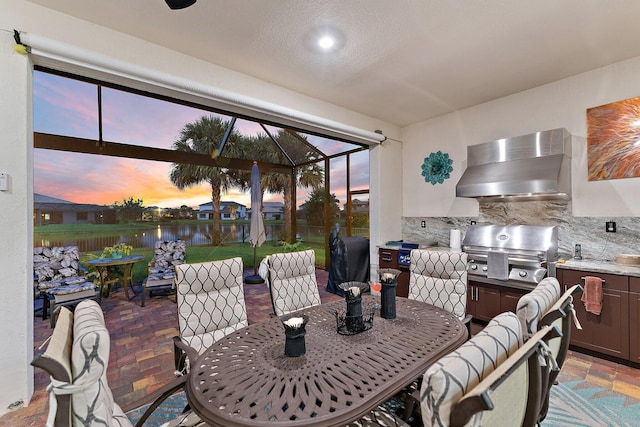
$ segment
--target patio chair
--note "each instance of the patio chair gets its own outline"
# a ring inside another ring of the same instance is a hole
[[[176,281],[179,327],[179,336],[174,338],[174,351],[176,368],[179,372],[189,368],[185,364],[185,354],[195,357],[225,335],[242,328],[248,326],[248,322],[243,289],[243,265],[242,258],[238,257],[232,259],[190,264],[181,264],[176,266]]]
[[[555,383],[567,355],[571,334],[573,320],[578,321],[573,306],[573,295],[582,289],[580,285],[575,285],[560,295],[560,285],[557,279],[553,277],[546,277],[533,290],[519,299],[516,311],[521,323],[523,334],[526,340],[541,328],[548,325],[554,326],[561,332],[562,336],[550,340],[549,347],[559,369],[550,371],[548,383],[544,385],[539,422],[543,421],[548,411],[551,386]],[[580,328],[579,322],[575,325]]]
[[[560,335],[558,329],[552,326],[544,326],[515,352],[488,373],[484,372],[484,379],[465,393],[460,399],[452,404],[449,427],[460,427],[470,425],[492,427],[533,427],[538,425],[538,417],[545,379],[548,375],[551,360],[553,356],[549,354],[547,344],[549,340]],[[446,402],[441,402],[440,406],[446,405]]]
[[[315,252],[310,250],[295,252],[271,254],[268,259],[269,275],[269,285],[272,304],[276,316],[282,316],[301,309],[321,304],[315,270]]]
[[[101,303],[101,287],[90,281],[81,273],[81,267],[79,261],[79,251],[77,246],[68,246],[66,247],[36,247],[33,251],[34,276],[36,292],[43,298],[42,319],[50,318],[51,327],[55,327],[56,317],[56,308],[62,306],[71,307],[86,299],[94,299]]]
[[[408,298],[424,302],[442,308],[455,315],[467,326],[469,338],[471,334],[470,324],[473,316],[466,314],[467,292],[467,254],[463,252],[452,252],[446,251],[413,249],[410,256],[409,277],[409,291]]]
[[[105,324],[101,307],[94,301],[86,300],[79,303],[73,313],[65,307],[60,309],[59,317],[46,350],[34,359],[31,364],[48,372],[51,377],[51,383],[48,388],[50,395],[50,410],[47,425],[54,425],[58,427],[86,425],[132,426],[131,422],[119,405],[115,403],[107,382],[107,369],[110,352],[110,336]],[[130,407],[135,408],[150,404],[136,424],[141,426],[159,404],[175,392],[184,387],[186,376],[176,378]]]
[[[174,289],[175,271],[175,266],[185,262],[186,250],[186,243],[181,240],[176,240],[172,241],[156,241],[154,248],[154,254],[152,259],[148,265],[148,275],[142,284],[141,306],[145,307],[145,295],[148,290],[150,298],[152,295],[153,291],[161,289]]]
[[[523,345],[522,333],[518,318],[514,313],[506,312],[497,316],[490,321],[485,328],[456,350],[440,359],[424,373],[419,398],[421,405],[421,415],[425,426],[440,425],[449,426],[452,407],[468,392],[476,386],[498,366]]]

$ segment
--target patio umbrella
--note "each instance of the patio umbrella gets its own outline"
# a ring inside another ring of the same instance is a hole
[[[252,284],[263,283],[264,281],[257,273],[256,252],[256,248],[262,245],[266,239],[266,235],[262,215],[262,196],[259,169],[258,168],[257,162],[254,161],[251,173],[251,212],[250,235],[250,243],[254,249],[254,275],[245,277],[245,282]]]

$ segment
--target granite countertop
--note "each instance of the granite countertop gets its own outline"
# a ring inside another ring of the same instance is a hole
[[[640,277],[640,266],[620,264],[610,261],[603,261],[586,259],[580,260],[570,259],[556,265],[558,269],[563,269],[604,273]]]

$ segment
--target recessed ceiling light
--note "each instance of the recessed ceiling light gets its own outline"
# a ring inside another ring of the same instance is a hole
[[[335,40],[332,36],[328,35],[323,35],[325,36],[321,36],[318,42],[319,47],[325,50],[328,50],[332,48],[335,44]]]
[[[325,53],[339,51],[345,44],[345,37],[342,31],[330,26],[325,26],[314,28],[305,35],[305,43],[310,50],[312,51]]]

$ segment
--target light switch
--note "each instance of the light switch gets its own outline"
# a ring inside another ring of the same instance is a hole
[[[8,189],[8,174],[4,173],[0,173],[0,191],[7,191]]]

